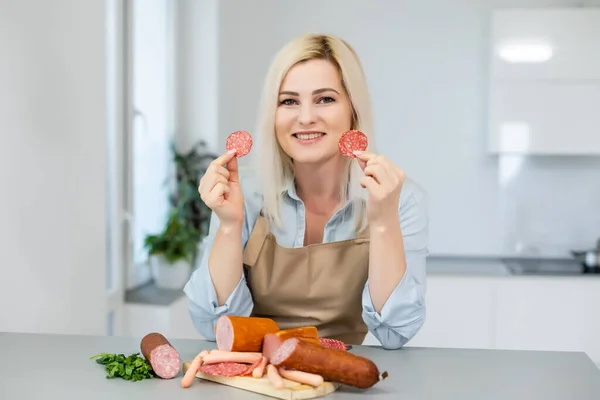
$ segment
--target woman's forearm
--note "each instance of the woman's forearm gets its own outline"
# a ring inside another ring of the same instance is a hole
[[[406,271],[406,261],[402,233],[399,222],[397,218],[393,218],[386,225],[377,225],[371,226],[370,231],[369,270],[369,291],[375,311],[380,313],[385,303],[403,277]]]
[[[217,230],[208,262],[208,266],[210,274],[216,293],[219,306],[223,305],[240,281],[242,274],[243,259],[242,256],[242,224],[229,226],[221,225]]]

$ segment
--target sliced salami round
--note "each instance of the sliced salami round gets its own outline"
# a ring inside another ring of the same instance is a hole
[[[338,143],[338,147],[340,151],[345,157],[357,158],[353,153],[355,151],[366,151],[368,144],[368,140],[366,136],[363,132],[356,130],[349,130],[343,134],[340,138]]]
[[[249,365],[241,363],[229,362],[225,362],[221,363],[201,365],[198,371],[205,374],[214,375],[225,376],[227,377],[240,376],[246,373],[250,367]]]
[[[237,131],[230,134],[226,142],[226,150],[236,149],[235,157],[242,157],[248,154],[252,148],[253,142],[251,135],[246,131]]]
[[[320,344],[324,347],[340,350],[346,351],[347,347],[344,342],[335,339],[329,338],[319,338]]]

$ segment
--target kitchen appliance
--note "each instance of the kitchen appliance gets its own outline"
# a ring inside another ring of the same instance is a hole
[[[574,250],[570,252],[574,257],[585,269],[594,271],[596,270],[600,271],[600,238],[599,238],[596,245],[596,248],[583,251],[579,250]]]
[[[522,275],[561,276],[574,276],[587,274],[591,274],[596,272],[600,273],[600,269],[590,269],[585,267],[578,261],[571,258],[559,259],[537,258],[503,258],[502,261],[512,275]]]

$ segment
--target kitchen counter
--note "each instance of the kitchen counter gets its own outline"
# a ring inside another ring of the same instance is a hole
[[[540,259],[509,257],[483,257],[449,256],[432,255],[427,258],[427,264],[426,268],[428,276],[463,276],[486,277],[522,277],[526,276],[533,277],[551,277],[595,279],[600,277],[600,271],[590,272],[584,272],[583,266],[576,260],[567,258],[563,259]]]
[[[372,359],[381,369],[389,371],[389,378],[365,391],[343,387],[325,398],[333,399],[471,399],[588,400],[600,398],[600,371],[584,353],[454,349],[407,347],[393,351],[367,346],[356,346],[352,352]],[[132,382],[121,379],[106,380],[103,367],[88,357],[101,352],[130,354],[139,351],[140,338],[0,333],[0,400],[77,399],[128,399],[158,400],[173,399],[233,399],[248,400],[266,398],[260,395],[210,382],[198,380],[188,389],[180,388],[180,377],[170,380],[155,379]],[[172,339],[172,343],[181,354],[183,361],[191,360],[201,349],[214,349],[215,343],[198,340],[180,340]]]

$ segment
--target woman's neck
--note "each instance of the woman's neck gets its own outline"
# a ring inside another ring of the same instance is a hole
[[[318,213],[332,213],[340,205],[340,191],[339,182],[343,167],[343,163],[339,160],[334,159],[318,166],[302,164],[300,165],[295,164],[295,178],[296,190],[299,197],[311,211]]]

